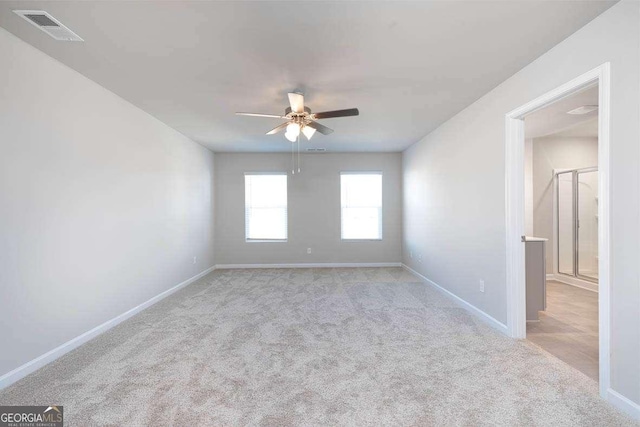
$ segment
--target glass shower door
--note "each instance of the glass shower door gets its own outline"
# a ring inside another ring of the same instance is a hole
[[[586,171],[577,171],[577,232],[578,236],[577,243],[577,275],[594,280],[598,280],[598,174],[597,170],[590,170]]]
[[[574,230],[575,230],[573,171],[557,173],[557,201],[558,229],[557,233],[558,239],[557,245],[558,253],[558,269],[559,273],[575,276],[575,260],[574,256],[575,252],[575,239]]]

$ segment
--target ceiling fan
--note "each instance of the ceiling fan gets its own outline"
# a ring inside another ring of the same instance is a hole
[[[236,115],[286,119],[287,121],[274,128],[265,134],[270,135],[286,130],[285,136],[289,141],[294,142],[298,139],[301,132],[309,141],[315,133],[317,131],[324,135],[331,134],[333,130],[315,121],[321,119],[354,116],[358,116],[359,112],[357,108],[338,110],[316,113],[312,113],[310,109],[304,105],[304,97],[301,93],[288,93],[290,107],[285,108],[285,115],[278,115],[255,113],[237,112]]]

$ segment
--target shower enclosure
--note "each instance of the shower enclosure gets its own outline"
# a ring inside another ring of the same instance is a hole
[[[587,168],[561,171],[555,174],[557,201],[556,222],[557,244],[556,248],[558,273],[598,283],[598,167]]]

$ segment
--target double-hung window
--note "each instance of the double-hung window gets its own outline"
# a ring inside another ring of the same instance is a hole
[[[245,235],[246,241],[287,241],[287,174],[255,174],[245,173]]]
[[[343,240],[382,240],[382,172],[359,172],[349,173],[344,171],[341,175],[341,236]]]

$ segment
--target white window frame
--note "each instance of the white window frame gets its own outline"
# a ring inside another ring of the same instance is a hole
[[[243,189],[244,219],[245,241],[247,243],[284,243],[288,242],[288,223],[289,225],[288,209],[289,181],[287,172],[279,171],[266,172],[262,171],[258,172],[244,172]],[[286,220],[285,235],[285,239],[252,239],[247,236],[247,216],[246,212],[247,208],[246,201],[246,176],[255,176],[257,175],[268,175],[285,176],[287,184],[287,193]]]
[[[346,242],[361,242],[372,241],[378,242],[383,240],[384,222],[384,175],[382,171],[341,171],[340,174],[339,186],[340,198],[340,233],[341,241]],[[380,217],[379,230],[380,238],[343,238],[343,218],[342,195],[342,175],[379,175],[381,178],[381,196]]]

